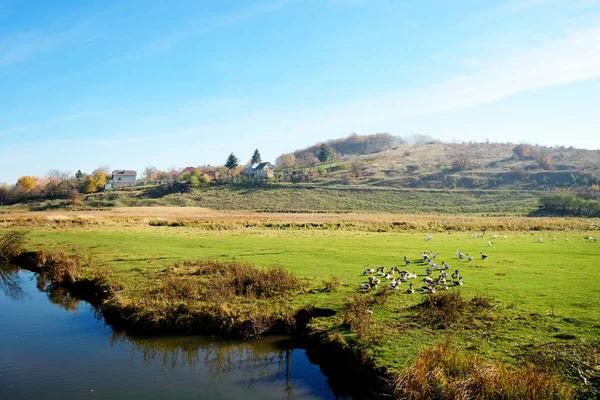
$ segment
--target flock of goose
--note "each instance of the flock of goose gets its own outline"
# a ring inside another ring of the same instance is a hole
[[[431,294],[436,293],[436,290],[446,290],[453,286],[460,286],[464,283],[457,269],[449,277],[446,271],[452,267],[443,261],[440,265],[436,264],[435,260],[439,254],[432,252],[422,252],[420,260],[415,262],[427,265],[424,270],[426,276],[422,279],[423,285],[416,289],[413,288],[413,283],[410,283],[408,289],[404,290],[404,294],[411,294],[417,291],[426,294]],[[363,276],[368,276],[368,282],[360,283],[360,289],[366,291],[378,288],[381,284],[383,279],[385,279],[389,290],[399,290],[402,282],[406,282],[417,279],[417,272],[410,272],[406,270],[402,270],[397,266],[392,267],[388,272],[385,266],[380,266],[376,268],[366,268],[363,273]],[[467,253],[463,254],[458,250],[456,250],[456,255],[459,260],[465,260],[470,263],[475,258]],[[492,240],[498,238],[499,234],[492,234],[487,243],[488,246],[492,246]],[[473,233],[471,237],[474,239],[485,237],[485,233]],[[403,263],[406,268],[412,263],[404,256]],[[488,257],[482,251],[477,258],[484,260]],[[588,241],[596,242],[599,239],[595,237],[586,237]],[[427,234],[425,238],[428,241],[434,240],[432,234]],[[537,240],[540,244],[543,240],[541,234]],[[436,277],[431,276],[437,271],[440,275]],[[508,239],[507,234],[502,234],[503,239]],[[554,236],[551,241],[557,240]],[[569,242],[569,237],[564,240]]]
[[[440,265],[436,264],[433,260],[437,258],[437,253],[431,252],[430,253],[422,252],[420,263],[428,265],[424,269],[426,276],[422,279],[423,285],[415,290],[411,281],[409,287],[403,292],[406,294],[411,294],[418,291],[424,294],[431,294],[436,293],[436,290],[448,290],[450,286],[459,286],[463,285],[463,280],[457,269],[450,275],[445,271],[452,267],[443,261]],[[399,290],[401,283],[417,279],[417,273],[403,270],[396,266],[387,271],[385,266],[380,266],[376,268],[368,268],[364,270],[363,276],[368,275],[368,282],[360,283],[360,289],[367,291],[373,289],[377,289],[381,283],[381,279],[385,279],[389,290]],[[403,262],[406,267],[412,263],[404,256]],[[439,272],[439,277],[432,277],[435,271]],[[488,257],[482,254],[482,259]]]

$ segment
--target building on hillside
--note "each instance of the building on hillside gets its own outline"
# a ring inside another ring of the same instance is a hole
[[[243,170],[242,173],[253,178],[258,179],[268,179],[273,177],[274,173],[274,169],[273,165],[269,162],[263,162],[259,164],[254,164],[250,165]]]
[[[136,171],[130,170],[114,170],[112,173],[112,178],[110,183],[113,188],[125,187],[134,186],[136,182],[136,178],[137,174]]]

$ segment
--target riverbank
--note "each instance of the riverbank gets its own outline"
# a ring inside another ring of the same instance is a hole
[[[519,374],[533,377],[526,385],[537,388],[534,378],[542,376],[563,399],[573,397],[556,388],[576,386],[579,379],[568,366],[561,367],[560,376],[567,385],[548,378],[549,364],[545,367],[536,349],[553,348],[545,355],[560,356],[564,350],[597,348],[593,341],[599,333],[596,299],[578,290],[585,286],[594,292],[593,283],[585,277],[593,273],[596,246],[584,238],[588,231],[568,231],[570,242],[565,241],[566,231],[544,231],[544,242],[538,243],[539,232],[505,231],[508,239],[499,236],[489,249],[484,238],[472,239],[470,233],[433,232],[433,241],[427,241],[420,231],[398,232],[326,231],[243,228],[216,231],[199,228],[164,227],[87,227],[63,229],[36,229],[29,233],[28,250],[45,249],[49,253],[61,250],[78,259],[70,264],[79,268],[79,280],[105,279],[108,283],[103,290],[110,295],[104,307],[113,307],[117,315],[147,332],[191,332],[208,328],[229,335],[249,335],[288,332],[305,325],[294,318],[302,310],[332,310],[335,314],[314,316],[306,325],[307,334],[328,348],[354,357],[359,364],[396,383],[386,392],[399,394],[417,390],[403,373],[413,370],[413,378],[420,375],[412,367],[426,354],[429,361],[437,358],[444,365],[447,356],[473,369],[456,368],[460,376],[446,376],[446,380],[460,386],[482,371],[496,371],[493,376],[502,377],[502,371]],[[466,285],[448,290],[450,297],[403,293],[409,282],[403,283],[400,291],[387,290],[385,278],[378,289],[362,293],[358,285],[366,281],[363,265],[397,265],[406,254],[418,276],[420,285],[426,263],[419,257],[424,244],[461,272]],[[207,300],[209,282],[220,282],[222,275],[200,271],[206,264],[225,268],[250,263],[261,271],[284,269],[295,277],[300,284],[270,297],[245,295],[230,297],[230,293],[215,293],[223,296],[220,301]],[[486,260],[459,261],[454,254],[456,248],[477,255],[479,247],[490,257]],[[553,291],[554,285],[567,273],[570,283],[563,291]],[[577,257],[580,274],[571,274],[573,257]],[[447,351],[430,353],[441,343]],[[543,268],[545,280],[536,279]],[[430,364],[426,367],[436,369],[438,364]],[[551,241],[555,234],[561,241]],[[479,390],[468,386],[467,391]]]

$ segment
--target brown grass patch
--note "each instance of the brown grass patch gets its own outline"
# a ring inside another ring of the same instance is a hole
[[[22,253],[23,249],[26,239],[26,232],[12,231],[8,231],[0,236],[0,261],[4,261],[8,263],[16,256]]]
[[[499,364],[493,364],[487,363],[475,356],[467,356],[451,343],[437,344],[431,348],[422,350],[412,365],[396,377],[392,385],[394,393],[398,398],[414,400],[429,399],[448,400],[465,399],[492,399],[496,400],[535,399],[573,399],[573,394],[569,388],[554,375],[529,367],[510,369]]]

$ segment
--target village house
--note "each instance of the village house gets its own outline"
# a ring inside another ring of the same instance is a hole
[[[268,179],[273,177],[274,173],[274,169],[273,165],[269,162],[263,162],[259,164],[254,164],[250,165],[243,170],[242,173],[253,178],[258,179]]]
[[[136,178],[137,174],[136,171],[130,170],[114,170],[112,173],[112,178],[109,184],[114,188],[134,186],[136,182]]]

